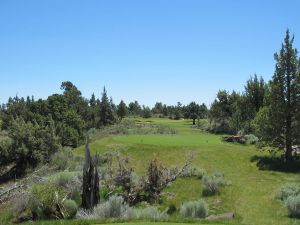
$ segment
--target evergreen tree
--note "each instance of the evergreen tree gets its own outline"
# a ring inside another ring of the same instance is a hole
[[[89,102],[89,104],[91,107],[95,107],[97,103],[96,98],[94,93],[93,93]]]
[[[200,113],[200,109],[199,105],[194,102],[192,102],[187,106],[186,113],[186,117],[193,120],[193,125],[197,124],[196,123],[196,119],[199,117]]]
[[[168,113],[168,108],[166,104],[164,104],[163,107],[163,116],[166,117],[167,117],[169,112]]]
[[[89,118],[88,116],[89,120],[86,122],[90,125],[87,126],[90,128],[95,128],[97,123],[96,120],[97,122],[97,106],[98,102],[96,98],[94,93],[93,93],[89,101]]]
[[[207,118],[208,114],[208,110],[207,107],[204,103],[200,105],[199,108],[199,118],[202,119]]]
[[[106,91],[105,87],[104,87],[100,104],[99,114],[99,118],[98,127],[99,129],[99,127],[108,125],[113,124],[115,120],[112,106],[110,101],[107,95],[107,91]]]
[[[291,38],[288,29],[284,41],[278,54],[276,52],[274,57],[276,61],[275,72],[269,86],[269,92],[267,95],[266,104],[266,108],[260,111],[255,121],[257,130],[263,141],[274,147],[285,149],[285,157],[286,161],[290,161],[292,158],[292,146],[300,143],[299,130],[299,121],[298,114],[299,116],[300,89],[300,74],[299,76],[300,66],[299,59],[297,55],[297,49],[293,48],[294,37]]]
[[[127,114],[127,107],[123,100],[121,100],[121,101],[117,108],[117,114],[120,119],[123,119]]]
[[[152,116],[151,111],[151,109],[147,106],[143,106],[142,113],[141,111],[141,116],[144,118],[150,118]]]
[[[264,98],[266,87],[266,85],[262,77],[261,76],[259,80],[256,74],[254,74],[254,77],[251,76],[247,83],[245,87],[245,95],[249,104],[248,107],[249,108],[253,109],[254,113],[257,113],[262,105],[263,107]]]

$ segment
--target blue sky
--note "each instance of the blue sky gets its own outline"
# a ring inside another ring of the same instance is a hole
[[[33,95],[37,98],[44,98],[50,94],[60,92],[60,82],[67,80],[72,81],[82,92],[85,97],[89,97],[94,92],[99,97],[104,84],[116,103],[123,99],[127,102],[135,100],[147,105],[152,105],[157,101],[175,105],[178,100],[185,104],[193,101],[211,103],[219,89],[236,90],[241,91],[246,80],[254,73],[261,75],[267,80],[272,76],[274,69],[273,53],[279,50],[287,28],[294,34],[296,47],[300,47],[300,1],[294,0],[287,1],[255,0],[250,1],[180,0],[135,0],[106,0],[83,1],[71,0],[18,0],[0,0],[0,103],[6,102],[9,96],[22,96]]]

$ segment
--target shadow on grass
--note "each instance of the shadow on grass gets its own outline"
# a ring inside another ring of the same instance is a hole
[[[284,157],[272,156],[258,156],[256,155],[251,157],[251,162],[256,162],[257,167],[261,170],[266,170],[282,172],[291,172],[293,173],[300,172],[300,159],[299,157],[290,162],[285,162]]]

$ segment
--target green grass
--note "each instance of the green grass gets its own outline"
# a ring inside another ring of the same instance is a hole
[[[91,143],[91,151],[101,153],[109,151],[119,151],[123,154],[129,156],[133,167],[141,174],[145,172],[147,162],[155,156],[156,156],[166,165],[180,166],[184,163],[186,155],[190,153],[194,154],[193,166],[206,169],[209,173],[217,171],[223,172],[227,179],[231,180],[232,185],[224,188],[220,195],[213,197],[209,197],[205,198],[210,206],[210,213],[235,212],[237,217],[232,223],[245,224],[254,224],[271,225],[300,224],[299,220],[288,218],[286,210],[279,201],[275,200],[275,196],[281,185],[285,183],[299,181],[299,174],[268,171],[262,171],[258,169],[255,162],[251,162],[251,157],[255,155],[263,155],[269,153],[257,151],[254,146],[225,143],[221,141],[220,136],[210,134],[191,128],[191,121],[160,119],[150,119],[138,119],[140,120],[169,126],[177,130],[176,135],[136,135],[108,137]],[[202,186],[201,181],[193,178],[181,178],[164,191],[164,202],[159,207],[163,209],[172,203],[179,207],[185,201],[199,199],[201,196]],[[75,150],[77,154],[83,154],[83,146]]]

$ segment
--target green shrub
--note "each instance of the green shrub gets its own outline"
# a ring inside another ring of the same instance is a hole
[[[75,201],[71,200],[72,199],[68,199],[63,202],[63,204],[64,210],[66,215],[65,215],[67,219],[71,219],[75,217],[78,209],[78,207]]]
[[[54,167],[58,170],[65,170],[73,166],[74,164],[73,160],[74,158],[73,153],[71,148],[69,148],[65,147],[56,152],[51,158],[50,165]]]
[[[283,201],[285,201],[290,197],[294,197],[300,194],[300,185],[294,184],[286,184],[288,185],[284,185],[280,190],[278,194],[278,198]]]
[[[51,183],[59,187],[67,187],[69,183],[70,183],[74,180],[77,179],[78,173],[71,172],[67,171],[63,171],[56,174],[51,177]]]
[[[110,192],[109,188],[105,187],[107,186],[102,186],[99,191],[100,193],[100,199],[106,201],[110,198],[109,197]]]
[[[298,196],[292,196],[288,197],[285,203],[288,210],[289,216],[296,218],[300,218],[300,195],[296,195]]]
[[[32,186],[29,197],[29,208],[31,211],[34,219],[51,219],[60,218],[60,216],[58,212],[57,211],[57,206],[66,195],[62,188],[59,188],[51,184],[37,185],[36,184]]]
[[[125,214],[129,207],[124,201],[124,200],[121,196],[113,195],[115,196],[111,196],[108,201],[95,207],[92,218],[93,217],[98,219],[103,218],[120,218],[124,217]]]
[[[221,173],[214,173],[213,175],[207,176],[207,175],[203,177],[203,181],[204,187],[203,185],[203,190],[202,194],[205,196],[211,196],[216,194],[219,193],[221,187],[222,187],[228,184],[229,182],[226,180],[225,179],[223,174]]]
[[[184,203],[181,207],[180,211],[180,215],[185,218],[204,218],[208,215],[208,211],[209,211],[207,203],[203,200],[201,199],[197,201],[192,201]]]

